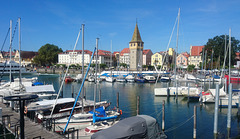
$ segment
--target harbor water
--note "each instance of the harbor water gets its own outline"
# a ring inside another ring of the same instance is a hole
[[[214,104],[209,104],[200,106],[200,103],[196,101],[188,103],[187,99],[183,99],[183,97],[159,97],[154,95],[154,87],[167,87],[169,83],[162,83],[160,82],[155,85],[154,83],[120,83],[116,82],[112,83],[104,82],[104,81],[98,84],[98,89],[96,97],[96,101],[99,101],[99,88],[101,91],[101,100],[107,100],[112,103],[108,109],[113,109],[116,107],[117,97],[117,93],[119,93],[119,107],[122,111],[123,114],[121,116],[122,119],[128,117],[137,115],[137,96],[141,97],[140,98],[140,114],[149,115],[157,119],[160,128],[162,121],[162,104],[165,99],[165,133],[169,139],[189,138],[193,138],[193,123],[194,105],[198,106],[197,107],[197,138],[214,138],[213,130],[214,124]],[[227,138],[227,108],[220,108],[218,116],[218,126],[219,138]],[[60,87],[60,79],[59,75],[55,74],[50,75],[48,74],[42,74],[38,76],[38,81],[47,84],[53,84],[57,94]],[[239,118],[237,114],[238,109],[233,107],[232,112],[231,128],[230,137],[235,137],[239,136],[240,132]],[[74,88],[74,97],[78,94],[81,83],[73,82],[71,83],[63,84],[63,97],[72,97],[72,88]],[[86,98],[92,100],[94,99],[94,83],[85,81],[84,87],[86,92]],[[206,90],[210,87],[215,89],[216,83],[206,84],[202,86],[204,86]],[[240,86],[237,84],[233,84],[233,88],[239,88]],[[168,86],[173,86],[174,84],[172,81]],[[183,84],[181,85],[187,86],[187,84]]]

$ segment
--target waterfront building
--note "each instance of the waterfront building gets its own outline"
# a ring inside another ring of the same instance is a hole
[[[203,49],[204,49],[205,46],[191,46],[190,49],[190,55],[188,61],[189,59],[189,63],[187,64],[191,65],[195,65],[195,68],[200,68],[199,65],[200,67],[200,62],[202,62],[202,54],[201,54]]]
[[[169,64],[170,64],[169,59],[169,57],[168,52],[163,51],[161,52],[157,52],[152,55],[151,60],[151,65],[154,66],[154,65],[157,66],[161,66],[162,68],[162,70],[168,70]]]
[[[111,65],[111,61],[112,63],[111,59],[111,52],[110,51],[102,50],[98,50],[98,64],[106,64],[109,68]],[[92,61],[92,63],[96,63],[96,62],[95,55]],[[113,58],[115,56],[113,55],[112,55]]]
[[[13,51],[11,55],[12,55],[12,56],[11,60],[17,63],[19,63],[19,58],[21,54],[21,65],[24,66],[24,67],[32,64],[32,61],[35,56],[38,55],[38,52],[30,51],[21,51],[21,53],[19,53],[19,50],[15,50],[17,51]],[[0,62],[3,63],[10,60],[10,52],[0,52]]]
[[[173,57],[175,54],[175,50],[173,48],[169,48],[168,53],[168,55]]]
[[[120,63],[124,63],[128,65],[130,64],[130,49],[128,48],[124,48],[120,53],[120,60],[119,58],[120,62]]]
[[[130,56],[129,54],[130,58],[130,62],[129,67],[130,65],[130,70],[136,70],[140,71],[142,70],[143,58],[143,49],[144,43],[141,38],[138,27],[137,22],[136,24],[132,38],[133,39],[129,42]]]
[[[120,52],[116,51],[117,52],[113,52],[113,65],[116,67],[120,65]]]
[[[58,54],[58,64],[77,64],[82,65],[82,50],[75,50],[73,53],[73,50],[68,50],[64,52]],[[88,50],[84,50],[84,65],[87,65],[90,61],[92,53],[92,52]],[[70,59],[71,57],[71,61]]]
[[[176,64],[178,68],[187,69],[188,63],[188,59],[190,55],[186,52],[182,53],[177,56],[177,59]]]
[[[151,50],[149,49],[145,49],[147,50],[143,50],[143,65],[151,65],[151,57],[153,54]]]

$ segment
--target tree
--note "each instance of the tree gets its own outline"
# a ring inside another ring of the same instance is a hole
[[[58,54],[62,52],[63,52],[61,48],[57,48],[59,47],[52,44],[45,44],[45,45],[41,47],[38,51],[38,55],[34,57],[33,62],[35,64],[37,64],[43,66],[52,65],[57,63],[58,61]]]
[[[225,35],[220,35],[222,36],[216,36],[213,38],[208,40],[207,44],[205,46],[205,50],[207,50],[207,59],[210,59],[211,61],[212,51],[214,51],[213,58],[213,63],[218,64],[217,61],[219,61],[219,57],[220,55],[220,60],[223,64],[225,52],[226,51],[228,56],[229,51],[227,52],[225,49]],[[231,37],[231,63],[234,64],[235,64],[236,61],[234,60],[236,56],[236,52],[239,52],[240,48],[240,44],[239,46],[240,41],[236,39],[233,37]],[[226,43],[228,47],[229,40],[229,36],[227,35],[226,37],[227,43]],[[228,57],[227,55],[226,64],[227,65],[229,60],[228,59],[229,55]]]
[[[104,69],[108,66],[106,64],[100,64],[100,69]]]
[[[191,72],[193,69],[194,71],[195,65],[191,64],[192,65],[188,65],[187,70],[187,71]]]
[[[120,63],[120,67],[122,67],[127,68],[127,64],[125,63]]]

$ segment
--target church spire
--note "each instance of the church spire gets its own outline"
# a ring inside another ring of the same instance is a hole
[[[135,29],[133,34],[132,39],[130,42],[142,42],[141,38],[137,24],[137,20],[136,23]]]

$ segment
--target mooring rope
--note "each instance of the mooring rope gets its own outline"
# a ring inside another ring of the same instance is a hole
[[[194,117],[194,115],[188,119],[182,123],[181,123],[177,126],[170,128],[169,129],[164,131],[165,132],[169,132],[174,130],[180,127],[185,124]]]

